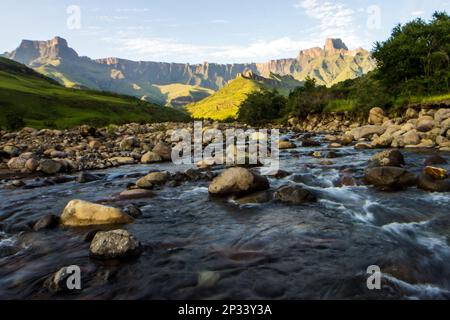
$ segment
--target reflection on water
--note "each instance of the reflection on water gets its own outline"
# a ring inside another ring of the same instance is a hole
[[[325,151],[320,148],[300,148],[283,152],[281,168],[293,174],[281,180],[270,179],[272,188],[291,183],[303,185],[318,195],[319,202],[302,206],[292,206],[276,203],[240,206],[234,202],[209,199],[206,181],[184,183],[179,187],[167,187],[160,190],[155,198],[109,204],[119,207],[134,203],[141,207],[144,216],[127,227],[144,245],[144,253],[138,259],[122,262],[99,262],[91,260],[88,255],[89,243],[83,239],[87,231],[58,229],[35,233],[30,231],[31,223],[46,214],[60,214],[69,200],[76,198],[92,201],[104,201],[122,191],[140,175],[154,169],[183,171],[187,169],[169,164],[124,167],[103,171],[105,179],[87,184],[72,182],[33,189],[0,190],[0,290],[0,298],[48,299],[56,297],[41,287],[44,281],[61,267],[76,264],[82,268],[82,291],[57,297],[70,299],[337,299],[361,298],[450,299],[450,258],[449,237],[450,233],[449,194],[434,194],[414,189],[394,193],[380,192],[364,186],[338,187],[338,181],[345,174],[360,178],[369,157],[377,151],[356,151],[351,148],[337,150],[339,157],[332,159],[333,164],[321,165],[320,160],[307,156],[312,151]],[[366,286],[367,268],[371,265],[379,265],[385,275],[381,291],[369,291]],[[426,154],[404,152],[410,171],[419,172]]]

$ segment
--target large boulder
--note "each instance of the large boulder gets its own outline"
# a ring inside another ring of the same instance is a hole
[[[209,187],[209,193],[213,195],[224,196],[234,195],[239,196],[249,194],[253,192],[261,191],[269,189],[270,185],[268,179],[253,172],[247,169],[239,167],[226,169],[225,171],[213,180]]]
[[[404,146],[408,146],[417,145],[421,142],[421,140],[419,136],[415,130],[411,130],[403,135],[402,137],[403,143]]]
[[[369,113],[369,118],[368,120],[369,124],[374,125],[382,125],[386,116],[384,110],[378,107],[374,108],[372,108]]]
[[[424,169],[424,173],[430,177],[436,180],[443,180],[447,178],[448,176],[447,172],[445,169],[436,167],[428,166]]]
[[[61,225],[69,227],[81,227],[101,225],[106,225],[125,224],[133,222],[132,218],[116,208],[101,205],[79,200],[72,200],[66,206],[61,216]]]
[[[417,181],[417,176],[409,172],[402,168],[396,167],[376,167],[374,168],[370,168],[365,171],[364,179],[368,185],[372,185],[383,190],[401,190],[415,185]]]
[[[49,159],[42,159],[39,163],[39,168],[37,169],[44,173],[49,175],[58,173],[61,170],[62,166],[61,162]]]
[[[155,153],[156,152],[149,151],[142,156],[141,161],[142,164],[148,164],[160,162],[163,160],[161,156],[160,155]]]
[[[124,139],[120,142],[120,149],[124,151],[128,151],[132,150],[137,143],[137,141],[135,137],[128,137]]]
[[[156,154],[160,156],[163,160],[168,161],[170,161],[172,158],[172,150],[171,146],[168,145],[163,142],[159,142],[153,149],[152,151]]]
[[[439,124],[445,120],[449,118],[450,118],[450,109],[448,108],[442,108],[437,111],[434,116],[434,120],[435,120],[437,124]]]
[[[297,205],[309,202],[313,202],[317,201],[316,196],[308,190],[305,189],[300,186],[284,186],[277,190],[274,194],[274,199],[278,201],[292,204]]]
[[[144,189],[148,189],[153,187],[155,185],[161,185],[165,184],[168,180],[170,175],[166,172],[153,172],[140,179],[136,182],[137,187]]]
[[[28,160],[24,158],[20,157],[14,157],[9,160],[7,164],[9,169],[11,170],[18,171],[24,169],[26,164]]]
[[[433,117],[429,116],[424,116],[418,119],[416,127],[419,132],[426,132],[430,131],[434,128],[435,122]]]
[[[368,167],[370,168],[377,167],[387,167],[385,166],[394,167],[400,167],[404,165],[405,165],[405,163],[404,158],[402,154],[399,150],[393,149],[395,150],[388,150],[375,154],[369,161]]]
[[[426,172],[425,171],[419,176],[418,183],[418,187],[421,189],[432,192],[450,192],[450,179],[436,179],[431,176]]]
[[[366,126],[360,127],[351,130],[350,134],[353,135],[354,139],[357,140],[365,138],[370,138],[376,134],[380,136],[381,135],[386,131],[386,128],[379,125],[370,125]]]
[[[120,259],[138,256],[142,251],[142,247],[139,241],[136,239],[125,230],[113,230],[115,231],[103,232],[98,232],[92,241],[90,247],[90,257],[103,260]]]

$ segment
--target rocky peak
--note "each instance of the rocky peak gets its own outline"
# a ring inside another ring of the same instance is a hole
[[[72,49],[68,45],[67,41],[60,37],[56,37],[47,41],[41,41],[23,40],[17,49],[12,52],[8,55],[9,58],[28,65],[32,65],[34,60],[47,61],[45,60],[67,59],[71,59],[78,58],[78,54]]]
[[[347,52],[349,49],[341,39],[336,39],[328,38],[326,41],[324,48],[325,53],[334,54],[342,52]]]

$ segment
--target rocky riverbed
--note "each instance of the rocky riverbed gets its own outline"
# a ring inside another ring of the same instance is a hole
[[[448,138],[446,111],[439,109],[418,110],[416,119],[389,119],[377,109],[359,125],[343,118],[337,121],[323,118],[308,132],[303,132],[305,123],[291,118],[291,128],[283,128],[285,136],[281,144],[281,168],[275,176],[263,177],[259,168],[227,167],[220,165],[176,165],[166,161],[171,150],[171,132],[188,124],[130,125],[99,130],[86,127],[63,131],[23,129],[20,133],[2,133],[4,175],[0,192],[0,298],[52,299],[311,299],[318,298],[449,299],[450,252],[448,207],[450,203],[449,152],[437,142]],[[383,150],[375,142],[388,132],[393,138],[390,147],[412,131],[421,139],[413,148],[411,144]],[[82,290],[67,291],[64,286],[68,265],[81,267]],[[382,290],[368,291],[366,269],[377,264],[383,272]],[[422,117],[434,117],[428,132],[421,128]],[[356,132],[368,130],[374,133],[355,137]],[[434,144],[425,146],[422,140],[432,140]]]

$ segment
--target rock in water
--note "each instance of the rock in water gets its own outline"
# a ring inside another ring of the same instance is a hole
[[[417,181],[417,176],[409,172],[402,168],[386,166],[387,167],[380,167],[370,168],[366,170],[364,179],[367,183],[383,190],[401,190],[415,185]]]
[[[447,172],[445,169],[434,167],[429,166],[425,168],[424,173],[432,178],[436,180],[443,180],[447,178],[448,177]]]
[[[274,199],[283,202],[290,203],[296,205],[303,204],[307,202],[313,202],[317,201],[316,196],[309,191],[299,186],[285,186],[277,190],[274,194]]]
[[[166,183],[170,175],[166,172],[153,172],[142,178],[137,181],[136,184],[139,188],[146,189],[151,188],[155,185],[162,185]]]
[[[296,148],[296,145],[293,143],[289,141],[279,141],[279,150],[293,149]]]
[[[424,172],[419,176],[418,185],[419,188],[427,191],[434,192],[450,192],[450,179],[435,179],[426,173]]]
[[[131,235],[125,230],[113,230],[115,231],[103,232],[98,232],[91,243],[90,248],[90,255],[92,258],[106,260],[134,257],[140,254],[142,250],[141,244]]]
[[[403,156],[401,152],[397,150],[388,150],[381,152],[374,155],[369,161],[368,167],[370,168],[379,167],[400,167],[404,165],[405,165],[404,157]]]
[[[82,227],[100,225],[104,225],[127,224],[133,222],[133,219],[118,209],[97,204],[95,204],[80,200],[71,200],[65,208],[61,216],[61,224],[68,227]]]
[[[52,215],[47,215],[40,219],[34,224],[33,229],[34,231],[38,231],[46,229],[51,229],[57,227],[60,221],[58,216]]]
[[[267,190],[270,186],[267,178],[259,175],[247,169],[238,167],[236,168],[231,168],[226,170],[212,181],[209,187],[209,193],[213,195],[222,196],[227,196],[231,195],[242,196],[254,192]]]
[[[45,281],[44,286],[45,287],[54,293],[57,293],[66,292],[70,290],[68,287],[68,283],[69,278],[72,274],[73,273],[69,272],[69,267],[63,267],[57,272],[48,279]]]

